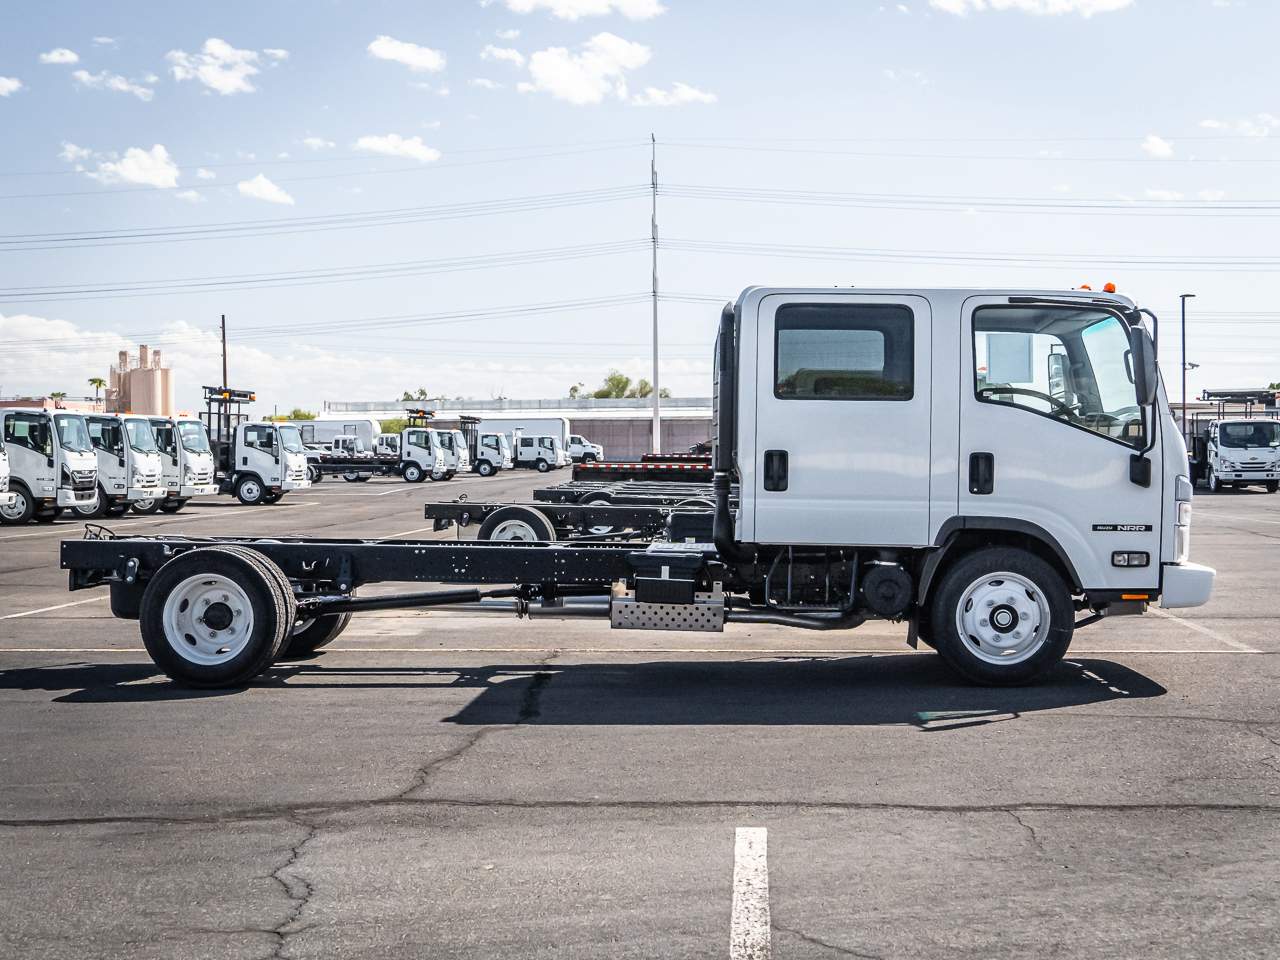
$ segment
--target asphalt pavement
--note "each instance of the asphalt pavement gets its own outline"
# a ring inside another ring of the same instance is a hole
[[[245,690],[196,692],[177,689],[150,666],[133,623],[110,618],[103,590],[68,593],[56,549],[77,523],[0,529],[0,957],[25,958],[333,958],[874,957],[878,958],[1275,957],[1280,938],[1280,598],[1276,574],[1280,497],[1252,491],[1196,497],[1192,556],[1219,569],[1215,598],[1205,608],[1104,622],[1079,631],[1066,661],[1045,684],[997,691],[960,684],[931,653],[910,651],[900,626],[876,624],[838,635],[734,624],[721,634],[614,631],[597,621],[522,621],[490,614],[386,612],[360,617],[322,656],[277,667]],[[112,524],[119,532],[434,537],[420,506],[428,498],[523,499],[547,478],[522,474],[413,485],[396,480],[324,483],[270,507],[245,508],[224,497],[171,517],[131,517]]]

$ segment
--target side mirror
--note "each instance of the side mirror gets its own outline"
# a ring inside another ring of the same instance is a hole
[[[1144,328],[1136,327],[1130,330],[1130,349],[1132,370],[1139,404],[1143,406],[1149,406],[1155,403],[1158,384],[1158,371],[1154,344],[1149,333]]]
[[[1057,353],[1052,353],[1047,356],[1049,394],[1059,400],[1065,400],[1067,396],[1067,373],[1068,359],[1065,354]]]

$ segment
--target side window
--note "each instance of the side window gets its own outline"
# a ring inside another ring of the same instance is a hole
[[[38,417],[28,414],[12,414],[5,418],[4,439],[6,443],[12,443],[39,452],[43,452],[41,438],[40,421]]]
[[[975,393],[979,401],[1018,407],[1137,448],[1144,445],[1144,423],[1132,372],[1127,328],[1115,316],[1089,307],[993,306],[979,308],[973,315]]]
[[[488,435],[483,438],[482,442],[482,446],[495,450],[499,449],[499,444],[496,436]]]
[[[109,421],[89,419],[87,423],[90,442],[95,449],[112,452],[118,443],[116,425]]]
[[[519,444],[521,448],[532,448],[534,444],[533,438],[520,438]]]
[[[266,450],[272,448],[274,432],[271,427],[246,427],[245,434],[245,446]]]
[[[903,305],[843,304],[790,304],[777,309],[775,321],[775,396],[782,399],[907,401],[914,395],[914,313]]]

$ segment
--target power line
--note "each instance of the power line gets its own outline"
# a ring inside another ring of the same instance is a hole
[[[663,145],[680,149],[730,150],[769,153],[848,157],[864,159],[977,161],[986,162],[1028,162],[1099,163],[1137,163],[1162,166],[1173,163],[1191,164],[1280,163],[1280,158],[1176,157],[1085,157],[1048,154],[1024,155],[992,154],[966,154],[875,152],[822,149],[718,143],[690,140],[665,140]]]

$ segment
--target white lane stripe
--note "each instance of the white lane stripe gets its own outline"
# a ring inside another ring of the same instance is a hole
[[[1262,651],[1187,619],[1180,617],[1160,608],[1152,607],[1147,611],[1159,617],[1174,621],[1185,627],[1244,653],[1258,653]]]
[[[1280,523],[1280,520],[1229,514],[1223,514],[1197,507],[1196,516],[1202,516],[1207,519],[1219,519],[1261,523],[1276,524]]]
[[[768,960],[771,956],[771,924],[769,902],[767,857],[767,828],[738,827],[735,834],[733,892],[729,952],[730,960]]]
[[[394,539],[416,533],[434,531],[434,526],[429,527],[424,527],[406,531],[395,533],[382,537],[376,538],[376,542],[379,542]]]
[[[13,614],[8,614],[0,617],[0,620],[5,620],[26,617],[46,612],[53,611],[108,599],[108,595],[101,595],[85,599]]]

